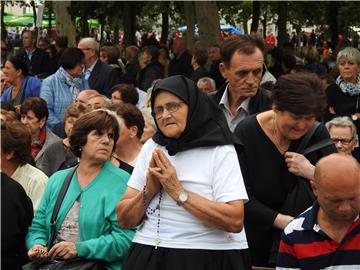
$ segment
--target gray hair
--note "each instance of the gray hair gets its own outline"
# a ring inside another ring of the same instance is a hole
[[[199,79],[197,83],[197,87],[199,84],[200,83],[204,82],[203,83],[209,82],[211,84],[213,91],[214,91],[218,90],[216,88],[216,84],[214,80],[212,78],[208,77],[203,77]]]
[[[149,124],[153,127],[156,132],[157,128],[157,127],[155,123],[154,119],[151,114],[151,109],[149,108],[142,108],[141,110],[143,117],[147,119]]]
[[[86,46],[90,46],[88,47],[94,49],[97,53],[98,55],[100,47],[100,46],[98,42],[93,38],[89,37],[84,37],[86,38],[82,38],[79,42],[80,43],[84,43],[88,45]]]
[[[358,49],[350,47],[346,47],[338,53],[336,61],[338,65],[341,58],[344,58],[354,60],[358,63],[356,64],[360,64],[360,52]]]
[[[328,131],[330,132],[330,129],[334,126],[346,127],[350,127],[352,135],[352,138],[357,138],[357,131],[355,126],[350,118],[346,116],[342,117],[338,117],[334,118],[330,121],[328,121],[325,125]]]
[[[88,97],[88,101],[92,99],[93,98],[98,97],[102,97],[106,103],[107,104],[107,108],[109,108],[112,104],[111,100],[107,97],[101,94],[97,93],[96,93],[94,94],[93,94]]]

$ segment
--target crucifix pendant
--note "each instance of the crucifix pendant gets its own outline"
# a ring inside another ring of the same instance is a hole
[[[161,241],[159,238],[156,238],[155,241],[155,248],[156,250]]]

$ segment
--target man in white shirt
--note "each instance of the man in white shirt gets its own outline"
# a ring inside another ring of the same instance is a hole
[[[219,89],[214,99],[220,106],[226,118],[232,132],[239,122],[249,115],[270,109],[270,100],[267,92],[259,88],[263,73],[264,55],[264,41],[260,36],[254,35],[245,35],[240,37],[235,36],[225,40],[221,47],[221,62],[219,66],[223,77],[227,80],[227,84],[223,87]]]

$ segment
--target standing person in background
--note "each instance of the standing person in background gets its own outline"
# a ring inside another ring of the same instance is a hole
[[[125,67],[126,73],[130,78],[130,82],[134,84],[135,84],[137,75],[140,70],[140,65],[138,57],[139,57],[139,48],[135,46],[128,46],[126,49],[126,59],[127,61]]]
[[[44,80],[41,89],[40,97],[44,99],[47,103],[49,112],[48,125],[51,129],[58,123],[62,122],[64,113],[69,105],[75,102],[77,97],[82,90],[90,88],[89,87],[88,83],[83,74],[84,64],[84,54],[79,48],[69,48],[64,51],[59,60],[60,67],[57,72]]]
[[[216,89],[219,89],[226,81],[220,71],[219,64],[221,63],[220,46],[216,44],[214,45],[212,45],[209,49],[209,57],[211,62],[210,69],[210,76],[216,83]]]
[[[24,30],[22,33],[22,40],[23,48],[16,54],[25,60],[29,68],[29,73],[41,79],[45,78],[49,75],[49,71],[53,68],[50,67],[51,62],[49,62],[49,55],[45,51],[41,49],[36,47],[36,32],[29,30]]]
[[[102,63],[99,59],[99,43],[95,39],[87,37],[80,40],[78,44],[78,48],[82,50],[85,56],[84,60],[85,68],[85,79],[88,80],[91,89],[95,89],[100,93],[108,97],[111,95],[110,91],[111,87],[120,82],[121,76],[118,69]]]
[[[239,122],[248,116],[256,113],[264,111],[270,108],[270,101],[268,92],[260,87],[263,69],[264,59],[264,42],[261,36],[257,35],[245,35],[243,36],[234,36],[224,41],[221,47],[221,55],[222,61],[220,65],[220,69],[223,76],[227,80],[227,84],[222,86],[213,97],[213,98],[219,105],[226,117],[230,130],[233,131]]]
[[[186,39],[182,37],[176,37],[173,42],[172,51],[174,55],[174,58],[170,61],[168,71],[168,76],[179,75],[183,75],[187,77],[188,78],[190,78],[193,72],[192,66],[191,65],[191,61],[192,57],[188,50],[187,49]]]
[[[347,47],[339,52],[336,59],[340,74],[337,78],[335,83],[329,85],[326,91],[327,95],[328,110],[331,117],[344,116],[350,117],[357,129],[357,134],[360,134],[360,53],[359,49]],[[358,147],[354,150],[358,158],[360,156],[360,147]]]
[[[144,47],[142,57],[142,67],[138,75],[137,86],[142,90],[146,92],[153,82],[154,80],[158,79],[162,79],[164,76],[164,67],[160,64],[158,60],[159,56],[159,48],[153,45],[152,46],[148,46]]]
[[[209,72],[208,71],[205,67],[206,64],[208,59],[208,54],[206,48],[204,48],[200,45],[196,46],[196,43],[193,48],[191,66],[192,64],[193,69],[193,73],[191,77],[192,81],[193,80],[196,84],[200,78],[209,76]]]

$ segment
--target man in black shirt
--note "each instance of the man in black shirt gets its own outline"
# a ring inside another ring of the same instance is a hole
[[[172,50],[175,56],[169,63],[168,76],[179,75],[183,75],[189,78],[191,78],[193,71],[193,69],[191,63],[192,55],[188,52],[186,42],[187,41],[183,38],[176,38],[173,43],[173,47]]]

